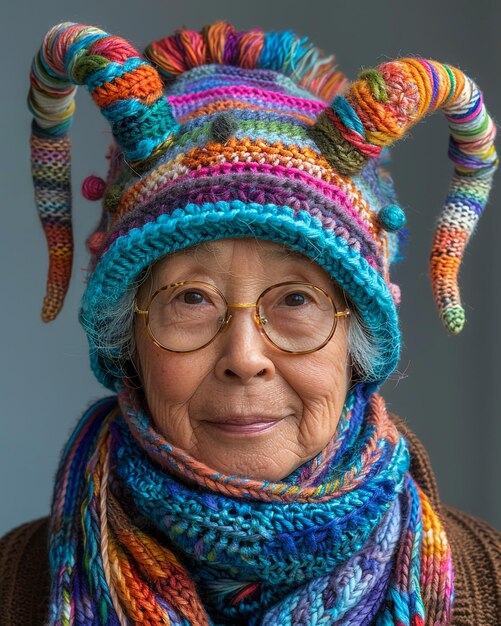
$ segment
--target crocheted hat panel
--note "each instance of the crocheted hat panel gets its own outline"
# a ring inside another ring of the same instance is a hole
[[[251,88],[267,90],[307,99],[317,100],[326,104],[328,103],[308,90],[301,87],[289,77],[274,70],[256,69],[250,69],[232,66],[211,64],[207,64],[188,70],[173,80],[165,83],[164,92],[168,98],[184,95],[188,92],[194,94],[216,88],[231,87],[241,84]],[[346,89],[346,81],[340,85],[339,91]]]

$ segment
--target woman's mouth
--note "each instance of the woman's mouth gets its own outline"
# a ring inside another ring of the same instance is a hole
[[[281,421],[281,419],[265,418],[257,418],[259,417],[249,418],[232,419],[221,421],[210,421],[206,422],[212,427],[226,433],[235,434],[249,435],[261,433],[270,429],[279,422]]]

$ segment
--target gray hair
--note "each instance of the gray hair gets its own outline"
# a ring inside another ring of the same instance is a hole
[[[128,379],[135,370],[134,366],[136,349],[134,331],[134,302],[139,286],[145,282],[152,270],[147,270],[135,283],[130,286],[126,294],[116,305],[112,306],[107,303],[103,304],[100,311],[95,312],[95,318],[101,322],[92,328],[86,328],[87,332],[92,332],[94,344],[98,352],[109,359],[110,357],[115,365],[115,370]],[[384,348],[371,332],[360,315],[355,305],[346,297],[346,302],[350,310],[348,344],[349,353],[354,370],[354,379],[367,381],[373,381],[377,380],[375,364],[380,363]]]

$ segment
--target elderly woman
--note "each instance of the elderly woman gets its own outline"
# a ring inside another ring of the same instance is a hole
[[[44,320],[53,320],[61,307],[71,272],[71,240],[68,127],[73,115],[75,84],[85,84],[113,128],[108,181],[90,177],[82,186],[85,197],[103,200],[102,220],[88,241],[92,261],[80,317],[89,338],[93,373],[115,394],[88,408],[65,447],[56,481],[51,518],[22,526],[2,539],[0,555],[2,624],[102,625],[307,625],[320,624],[499,625],[501,605],[500,536],[489,526],[441,504],[427,456],[418,440],[399,419],[388,414],[378,390],[398,362],[400,342],[397,313],[399,289],[390,279],[390,266],[398,259],[405,218],[383,166],[385,148],[426,114],[441,107],[449,120],[455,175],[436,233],[432,255],[432,282],[440,314],[450,332],[460,332],[464,319],[455,278],[463,250],[485,204],[497,158],[493,147],[494,127],[475,84],[456,68],[423,59],[400,59],[366,71],[351,86],[312,43],[291,33],[236,32],[232,25],[218,21],[199,32],[183,30],[149,46],[144,60],[127,42],[94,28],[64,22],[50,30],[33,65],[30,105],[35,117],[31,147],[36,197],[51,253]]]

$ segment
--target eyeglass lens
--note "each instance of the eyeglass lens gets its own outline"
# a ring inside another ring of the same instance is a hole
[[[266,335],[278,347],[284,350],[294,352],[303,352],[315,349],[323,344],[332,334],[336,321],[334,304],[329,296],[320,289],[310,285],[295,283],[276,285],[264,291],[257,303],[258,322]],[[150,303],[148,321],[150,332],[158,343],[168,349],[181,352],[195,350],[209,343],[219,331],[227,319],[228,309],[225,301],[221,294],[210,285],[202,282],[192,282],[165,288],[159,291]],[[230,314],[234,315],[229,304]]]

